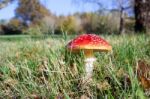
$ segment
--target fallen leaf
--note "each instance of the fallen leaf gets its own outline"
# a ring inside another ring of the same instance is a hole
[[[150,74],[150,65],[146,63],[147,62],[143,60],[139,60],[138,63],[137,67],[136,68],[138,80],[139,80],[142,87],[146,90],[146,89],[150,89],[150,81],[149,76],[150,78],[149,72]]]
[[[146,63],[147,62],[143,60],[139,60],[136,68],[138,77],[142,76],[147,77],[149,76],[150,68],[150,66]]]
[[[31,93],[30,98],[35,99],[40,99],[42,98],[38,95],[36,94],[32,94]]]
[[[150,79],[147,78],[143,76],[141,76],[140,79],[141,86],[145,89],[149,89],[150,87]]]

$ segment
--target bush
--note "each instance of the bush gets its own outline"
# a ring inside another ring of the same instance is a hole
[[[2,25],[0,25],[0,35],[4,34],[4,31],[2,29]]]
[[[42,27],[42,32],[43,30],[44,34],[54,34],[57,26],[57,17],[55,16],[47,16],[43,18],[40,26]]]
[[[2,27],[2,33],[7,35],[11,34],[9,35],[21,34],[22,32],[23,31],[11,25],[5,25],[3,26]]]
[[[127,33],[130,32],[134,31],[135,21],[135,20],[131,18],[127,18],[125,22],[125,28]]]
[[[31,27],[30,27],[22,33],[30,35],[33,35],[31,36],[36,35],[42,35],[43,33],[41,29],[41,27],[37,26],[33,26]]]
[[[62,30],[66,32],[68,33],[66,34],[70,34],[75,33],[75,19],[72,17],[70,16],[66,18],[61,25]]]
[[[4,34],[22,34],[22,33],[25,28],[25,26],[20,20],[16,19],[11,19],[13,20],[10,20],[8,24],[4,25],[1,26],[1,28]]]
[[[109,14],[99,15],[101,14],[95,13],[85,13],[80,15],[81,21],[82,23],[81,24],[83,31],[87,32],[88,33],[92,33],[90,32],[99,34],[106,33],[110,33],[108,34],[115,33],[118,31],[118,26],[119,28],[118,23],[119,25],[118,18],[119,17],[113,17],[113,15]]]

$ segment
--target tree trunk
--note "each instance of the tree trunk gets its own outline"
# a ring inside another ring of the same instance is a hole
[[[124,22],[124,13],[123,9],[124,11],[123,7],[121,7],[120,14],[120,21],[119,30],[119,34],[124,34],[125,33]]]
[[[135,32],[145,32],[144,23],[142,16],[142,3],[140,1],[142,0],[135,0],[134,8],[135,18]]]
[[[135,31],[138,32],[148,32],[148,31],[150,27],[150,0],[135,0],[134,8],[135,18]]]

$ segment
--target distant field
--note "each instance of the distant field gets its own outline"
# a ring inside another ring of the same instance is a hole
[[[138,60],[143,60],[150,64],[150,37],[146,35],[124,35],[120,36],[114,35],[107,36],[107,35],[101,36],[104,38],[112,45],[113,51],[109,53],[94,53],[97,60],[94,64],[95,68],[94,70],[92,82],[87,85],[81,85],[81,79],[84,74],[84,57],[82,53],[78,54],[72,54],[67,51],[65,47],[69,40],[75,36],[68,37],[64,36],[33,37],[25,35],[15,36],[0,36],[0,98],[15,98],[19,99],[40,97],[43,99],[62,99],[57,97],[63,97],[66,99],[78,99],[82,96],[83,97],[87,96],[93,99],[143,99],[149,96],[145,93],[139,82],[135,73],[134,73]],[[131,81],[130,84],[123,84],[125,75],[129,75],[128,76]],[[82,99],[86,99],[86,98],[80,98]]]
[[[23,35],[1,35],[0,38],[0,42],[1,40],[8,41],[16,41],[28,39],[40,39],[45,38],[50,36],[37,36]]]
[[[0,35],[0,41],[3,41],[1,40],[6,41],[17,41],[29,39],[37,40],[49,38],[51,37],[60,39],[61,38],[65,38],[65,35],[48,35],[38,36],[24,35]],[[71,35],[73,36],[69,36],[69,39],[71,37],[72,38],[76,35]]]

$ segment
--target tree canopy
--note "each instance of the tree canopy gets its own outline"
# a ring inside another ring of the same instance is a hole
[[[16,17],[23,21],[26,25],[33,24],[39,24],[42,18],[46,16],[50,15],[50,14],[49,10],[40,3],[39,0],[19,0],[18,3],[18,8],[16,10]]]

